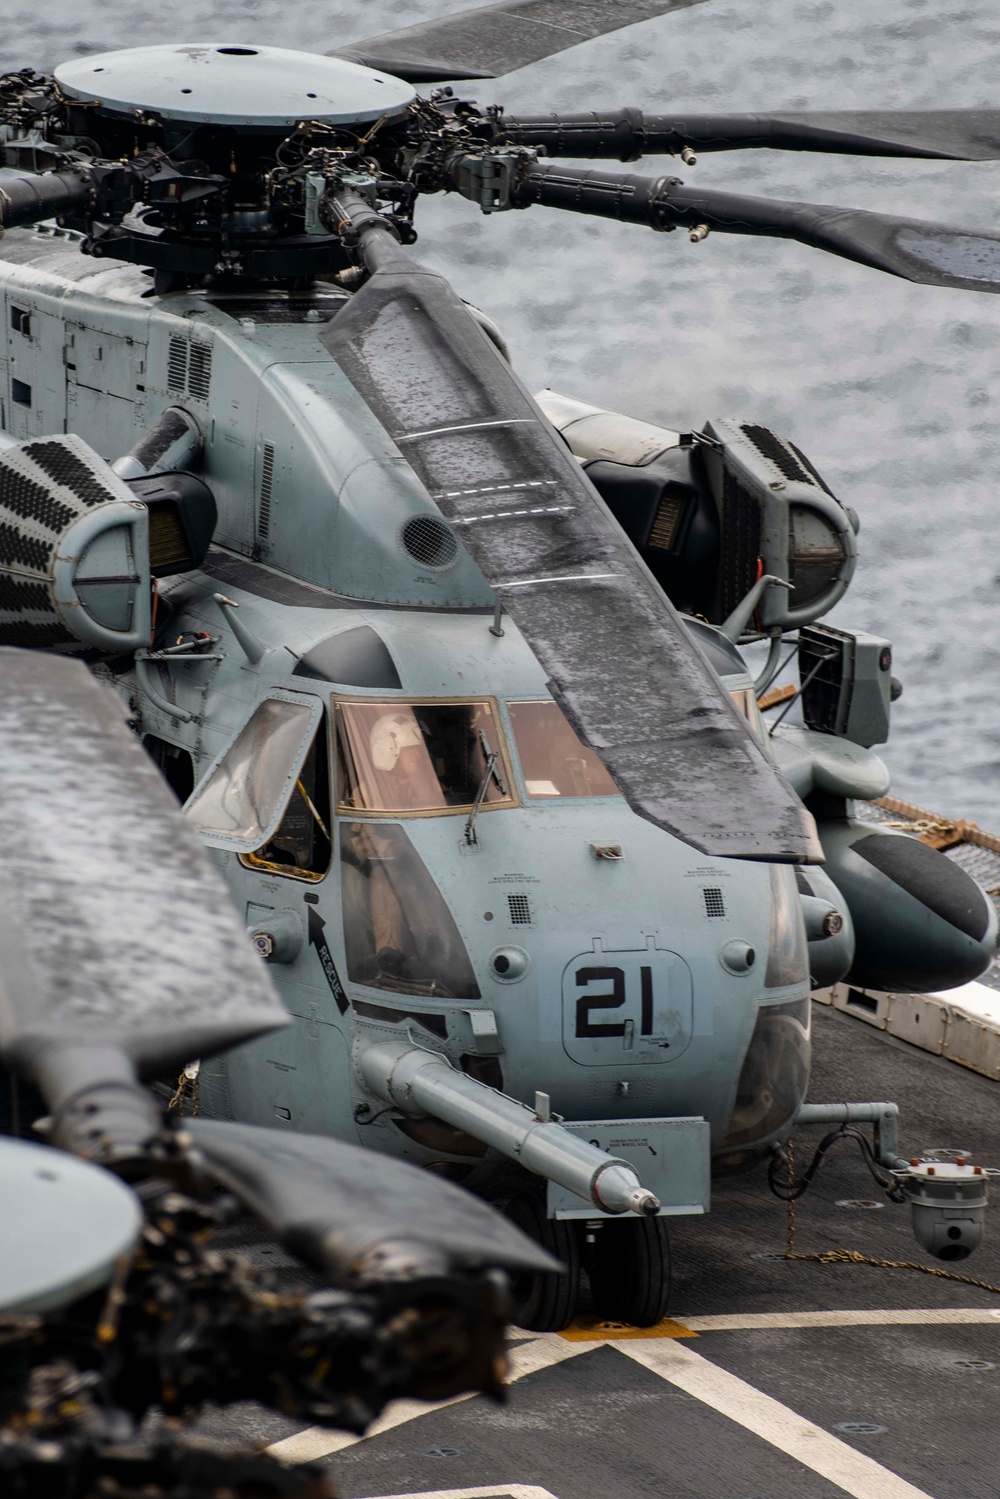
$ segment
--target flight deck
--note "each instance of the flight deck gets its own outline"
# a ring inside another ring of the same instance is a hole
[[[439,1407],[397,1401],[364,1439],[318,1429],[302,1431],[272,1414],[245,1407],[225,1424],[228,1436],[254,1436],[290,1459],[316,1458],[328,1468],[343,1499],[738,1499],[996,1499],[994,1426],[1000,1365],[1000,1249],[990,1208],[983,1244],[973,1257],[950,1269],[914,1248],[907,1209],[883,1200],[855,1154],[834,1151],[795,1211],[793,1252],[808,1255],[846,1248],[877,1260],[921,1263],[941,1274],[875,1265],[787,1260],[788,1212],[752,1175],[715,1181],[711,1215],[672,1226],[673,1289],[667,1321],[648,1331],[597,1324],[584,1313],[564,1334],[514,1334],[509,1399],[501,1407],[478,1396]],[[899,1102],[903,1150],[962,1149],[988,1165],[1000,1160],[996,1083],[816,1004],[812,1099],[891,1096]],[[796,1159],[805,1159],[821,1131],[800,1134]]]

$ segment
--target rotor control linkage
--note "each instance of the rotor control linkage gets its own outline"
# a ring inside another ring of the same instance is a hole
[[[380,1042],[361,1052],[358,1065],[365,1083],[377,1096],[413,1115],[429,1114],[466,1132],[539,1175],[558,1183],[605,1213],[655,1215],[661,1206],[656,1196],[642,1185],[631,1165],[572,1135],[557,1123],[541,1119],[532,1109],[455,1070],[444,1056],[402,1043]]]

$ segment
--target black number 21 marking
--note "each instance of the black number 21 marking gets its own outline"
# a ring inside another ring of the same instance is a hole
[[[575,984],[583,990],[592,983],[609,982],[612,989],[599,993],[582,994],[576,1000],[576,1037],[581,1038],[624,1038],[626,1022],[597,1022],[590,1020],[592,1010],[620,1010],[626,1003],[626,975],[620,967],[583,967],[575,973]],[[648,1036],[653,1034],[654,1000],[651,966],[640,967],[640,1034]]]

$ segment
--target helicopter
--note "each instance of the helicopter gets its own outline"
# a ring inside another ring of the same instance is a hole
[[[711,1175],[775,1157],[799,1120],[872,1124],[872,1163],[919,1196],[927,1185],[900,1156],[892,1105],[808,1103],[810,987],[846,977],[860,986],[927,989],[974,979],[997,951],[997,916],[981,889],[935,849],[852,818],[851,802],[882,796],[893,684],[891,642],[819,622],[848,589],[857,561],[857,521],[799,449],[753,419],[725,417],[685,433],[519,384],[497,325],[411,252],[419,197],[450,190],[489,214],[541,205],[705,237],[729,232],[795,238],[917,282],[994,292],[1000,285],[1000,236],[874,214],[752,199],[611,168],[563,169],[561,156],[628,160],[754,146],[952,159],[996,157],[1000,134],[993,111],[668,118],[635,109],[518,118],[454,95],[452,82],[502,74],[579,39],[676,7],[558,7],[572,30],[544,26],[545,0],[514,0],[386,34],[327,57],[226,42],[130,49],[0,78],[6,385],[0,446],[0,641],[80,655],[123,696],[135,728],[220,867],[293,1023],[199,1069],[200,1112],[285,1132],[315,1131],[404,1158],[495,1201],[568,1267],[563,1279],[526,1273],[514,1289],[523,1326],[559,1328],[574,1314],[584,1263],[599,1311],[628,1322],[657,1322],[669,1295],[668,1218],[708,1211]],[[935,1254],[959,1259],[978,1243],[983,1218],[956,1174],[927,1236]],[[757,703],[779,671],[784,640],[798,656],[803,723],[763,726]],[[752,676],[739,645],[763,640],[767,663]]]
[[[323,1499],[333,1493],[316,1469],[204,1440],[189,1429],[204,1409],[248,1399],[318,1423],[362,1431],[394,1397],[440,1398],[470,1390],[501,1396],[508,1297],[503,1271],[555,1270],[551,1259],[496,1211],[451,1184],[329,1139],[193,1118],[163,1108],[141,1080],[196,1054],[207,1056],[290,1023],[218,876],[125,721],[121,704],[77,662],[4,647],[0,652],[0,819],[13,842],[28,838],[34,853],[27,871],[8,852],[2,863],[0,1058],[12,1074],[7,1098],[26,1122],[42,1106],[46,1144],[0,1136],[5,1212],[0,1241],[0,1336],[5,1358],[0,1410],[0,1476],[11,1497],[137,1493],[183,1499],[231,1491]],[[240,1208],[289,1254],[288,1270],[261,1268],[225,1243]]]

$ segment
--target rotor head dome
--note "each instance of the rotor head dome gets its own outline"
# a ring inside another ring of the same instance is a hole
[[[163,119],[247,129],[293,129],[298,121],[313,119],[336,125],[365,124],[384,117],[397,118],[415,98],[413,87],[397,78],[339,58],[279,48],[218,42],[152,46],[97,54],[59,65],[54,75],[64,94],[75,100],[94,100],[109,114],[153,113]]]

